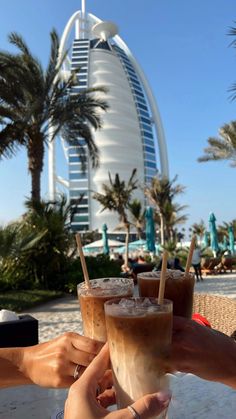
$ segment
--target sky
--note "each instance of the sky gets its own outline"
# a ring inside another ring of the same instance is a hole
[[[236,169],[230,168],[228,162],[197,163],[197,158],[202,155],[209,136],[217,136],[219,128],[224,124],[236,119],[236,103],[229,100],[229,88],[236,80],[236,49],[229,45],[232,40],[228,35],[229,28],[234,25],[236,18],[235,0],[148,0],[144,2],[140,0],[86,0],[86,10],[103,20],[111,20],[119,26],[119,34],[127,44],[144,71],[155,96],[160,111],[166,138],[171,180],[177,173],[179,182],[186,187],[185,193],[176,202],[189,206],[185,212],[189,216],[186,228],[202,219],[208,225],[209,212],[214,211],[218,223],[229,222],[236,217],[236,196],[235,191]],[[75,11],[81,8],[81,0],[43,0],[36,2],[32,0],[0,0],[1,9],[0,22],[0,49],[10,50],[6,35],[13,31],[19,32],[25,39],[33,53],[46,65],[49,52],[49,32],[55,27],[60,37],[68,20]],[[9,160],[0,160],[0,223],[6,223],[20,216],[25,211],[24,202],[30,195],[30,179],[27,169],[27,160],[24,151],[20,151],[16,156]],[[42,197],[47,199],[47,165],[45,161],[45,168],[42,178]]]

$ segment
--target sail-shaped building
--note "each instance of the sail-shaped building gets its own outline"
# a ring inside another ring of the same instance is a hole
[[[69,147],[62,142],[68,169],[68,179],[62,179],[57,173],[55,153],[55,142],[51,143],[49,149],[49,192],[51,198],[55,198],[57,191],[57,181],[68,187],[70,200],[74,202],[83,194],[82,199],[72,222],[72,227],[74,231],[101,230],[103,223],[107,224],[109,231],[114,230],[118,223],[117,215],[108,211],[101,211],[101,205],[93,197],[94,192],[101,192],[103,183],[108,183],[108,171],[113,178],[117,172],[122,180],[128,180],[134,168],[137,168],[137,176],[141,185],[148,184],[158,171],[164,176],[168,176],[168,162],[165,138],[159,111],[150,87],[144,73],[126,44],[118,34],[118,27],[113,22],[105,22],[85,11],[85,0],[82,0],[81,10],[74,13],[67,24],[62,35],[60,49],[63,54],[71,44],[64,66],[65,73],[78,69],[78,85],[74,88],[76,92],[90,87],[103,86],[107,87],[107,94],[98,93],[109,105],[108,111],[103,113],[102,117],[103,123],[102,129],[94,132],[94,139],[100,153],[100,164],[98,169],[93,169],[87,153],[85,169],[83,171],[76,144]],[[133,195],[145,205],[145,197],[141,188]]]

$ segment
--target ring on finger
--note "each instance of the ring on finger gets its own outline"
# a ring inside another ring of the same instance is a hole
[[[73,376],[76,381],[79,377],[79,374],[82,367],[81,365],[77,364],[75,368]]]
[[[132,415],[135,419],[141,419],[141,417],[138,413],[132,406],[128,406],[127,408]]]

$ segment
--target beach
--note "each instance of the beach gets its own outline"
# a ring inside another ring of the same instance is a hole
[[[190,374],[181,376],[171,377],[171,387],[173,394],[171,405],[169,411],[168,419],[229,419],[235,417],[236,407],[236,392],[228,387],[223,385],[202,380]],[[42,419],[49,419],[56,412],[62,409],[67,395],[67,390],[61,390],[43,389],[36,386],[23,386],[18,388],[4,389],[0,390],[0,419],[29,419],[33,418]],[[77,297],[69,296],[58,300],[55,300],[27,311],[29,313],[39,321],[39,341],[44,342],[68,331],[73,331],[78,333],[82,333],[82,324],[79,306]],[[236,273],[228,274],[223,275],[209,276],[205,276],[203,281],[195,284],[195,292],[200,293],[207,293],[226,296],[236,300]]]

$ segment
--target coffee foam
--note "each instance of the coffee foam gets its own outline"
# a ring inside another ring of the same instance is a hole
[[[185,278],[191,275],[191,274],[177,270],[167,269],[166,272],[166,279],[173,280],[180,280]],[[138,278],[149,279],[160,279],[161,275],[161,271],[154,271],[150,272],[146,272],[138,274]]]
[[[113,297],[121,295],[124,291],[124,287],[126,290],[129,285],[132,289],[133,287],[133,280],[128,278],[100,278],[98,279],[90,280],[91,288],[87,288],[86,284],[84,283],[79,284],[78,288],[83,291],[83,295],[94,295],[98,294],[101,296],[105,296],[109,294],[111,294]]]

